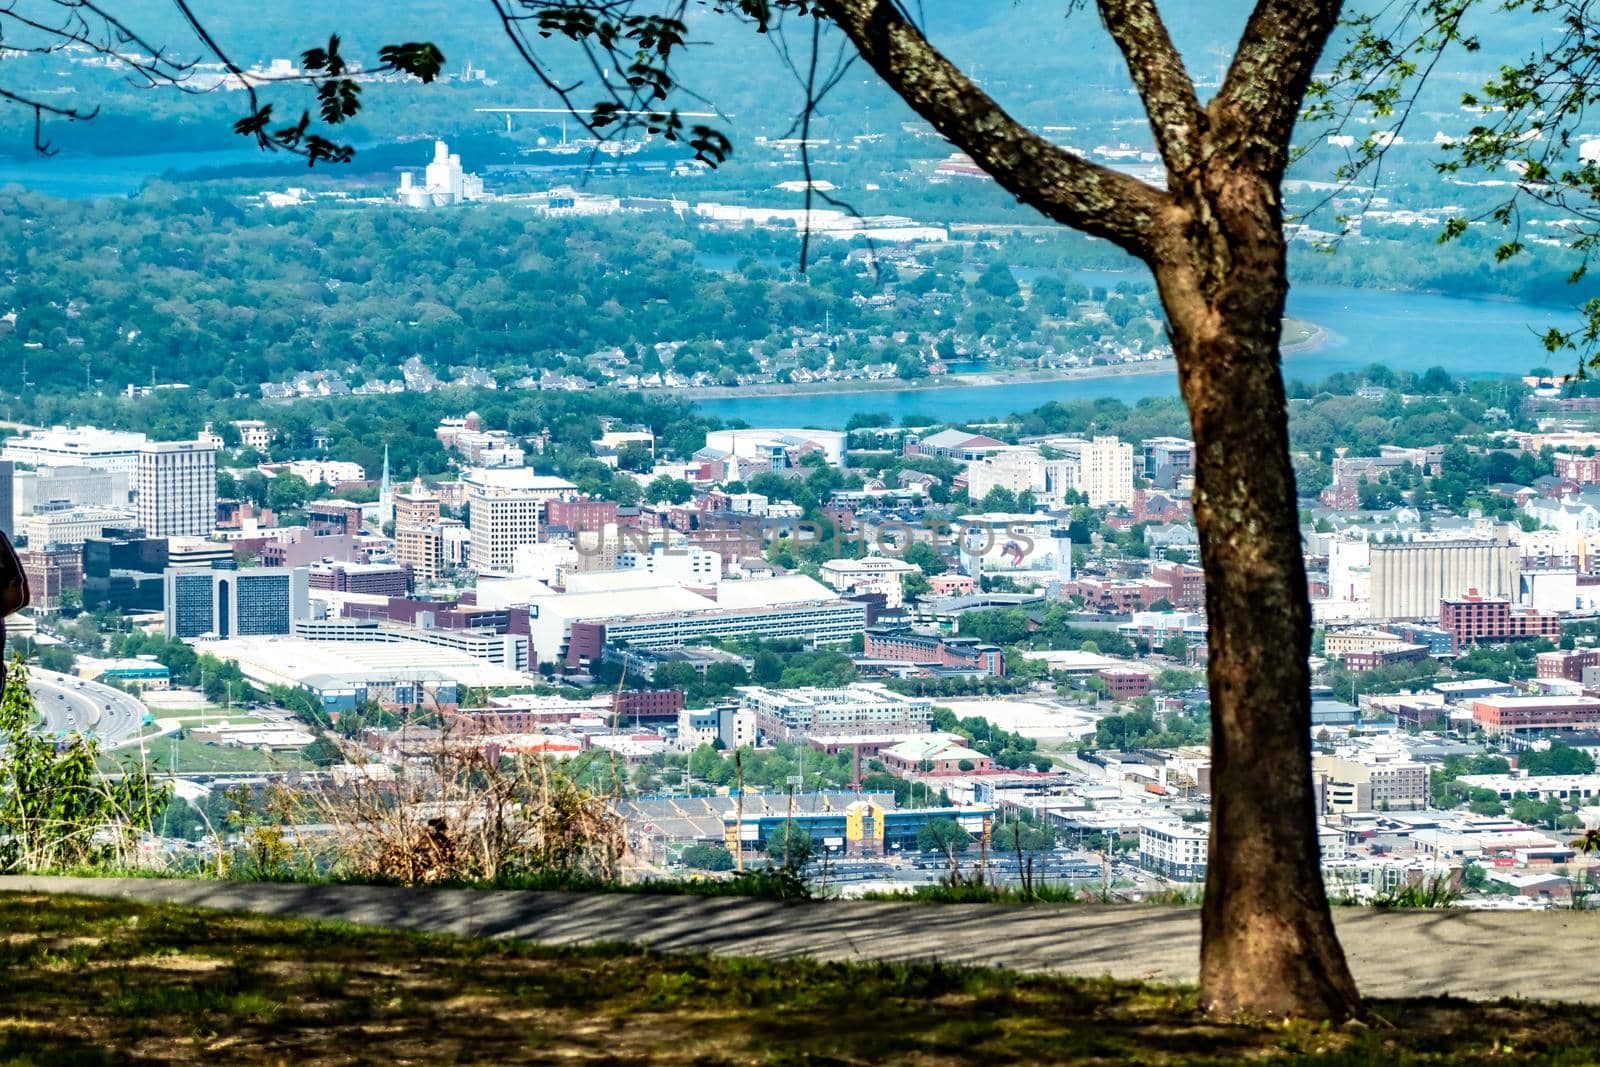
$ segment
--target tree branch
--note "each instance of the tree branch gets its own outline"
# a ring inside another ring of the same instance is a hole
[[[1129,72],[1147,113],[1154,140],[1169,171],[1181,173],[1192,169],[1198,158],[1197,146],[1207,119],[1197,99],[1191,79],[1153,0],[1096,0],[1103,24],[1125,57]]]
[[[1015,196],[1055,220],[1086,233],[1108,239],[1139,258],[1151,255],[1150,229],[1155,216],[1166,205],[1166,194],[1128,175],[1082,159],[1043,139],[1013,118],[930,43],[888,0],[818,0],[817,6],[850,37],[867,63],[915,110]]]
[[[1288,163],[1290,138],[1317,61],[1338,20],[1342,0],[1259,0],[1249,19],[1223,84],[1209,106],[1217,146],[1233,161],[1251,167],[1276,182]]]

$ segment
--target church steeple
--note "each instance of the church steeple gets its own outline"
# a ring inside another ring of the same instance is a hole
[[[378,518],[380,529],[385,529],[393,523],[394,517],[394,508],[388,443],[385,443],[384,455],[378,502]]]

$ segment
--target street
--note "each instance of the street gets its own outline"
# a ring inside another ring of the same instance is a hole
[[[30,689],[43,722],[38,731],[55,738],[77,733],[97,738],[104,749],[115,749],[136,742],[147,709],[144,704],[129,694],[98,683],[34,667],[30,672]]]

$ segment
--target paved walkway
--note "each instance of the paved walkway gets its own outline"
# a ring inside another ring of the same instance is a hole
[[[0,877],[0,891],[72,893],[485,937],[509,937],[554,944],[627,941],[662,951],[769,957],[807,956],[830,960],[928,960],[1080,975],[1176,982],[1196,981],[1199,931],[1198,908],[1145,905],[929,905],[858,901],[784,902],[729,898],[286,885],[173,880]],[[1350,908],[1337,910],[1338,931],[1362,991],[1373,996],[1454,995],[1475,998],[1515,997],[1600,1002],[1600,912],[1383,911]]]

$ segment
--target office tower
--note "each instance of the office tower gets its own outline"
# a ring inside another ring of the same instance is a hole
[[[165,632],[169,638],[269,636],[286,636],[292,633],[295,622],[310,619],[308,570],[304,568],[258,568],[245,570],[168,568],[165,574]]]
[[[136,482],[138,522],[150,537],[208,537],[215,531],[216,507],[216,460],[214,448],[199,441],[147,443],[139,450]]]
[[[9,460],[0,460],[0,532],[13,539],[15,534],[14,519],[14,463]]]

